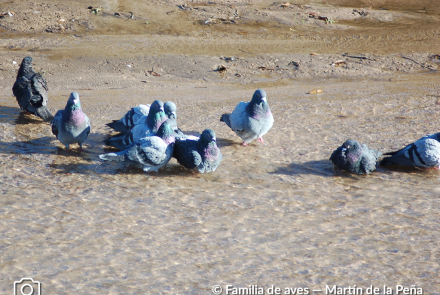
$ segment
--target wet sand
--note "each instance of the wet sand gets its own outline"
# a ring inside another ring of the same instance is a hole
[[[211,294],[213,285],[241,287],[308,287],[311,294],[323,294],[327,285],[370,287],[397,286],[422,288],[425,294],[439,294],[439,214],[440,176],[438,170],[427,170],[379,167],[372,175],[358,176],[335,170],[328,159],[332,151],[350,137],[383,152],[397,149],[427,134],[438,132],[439,88],[437,62],[439,12],[429,0],[404,10],[373,1],[369,4],[359,1],[357,7],[332,6],[321,1],[302,3],[286,9],[267,1],[207,4],[194,1],[182,9],[176,1],[139,3],[135,1],[105,3],[76,1],[68,7],[58,2],[42,11],[57,18],[56,9],[71,13],[85,24],[58,32],[44,32],[52,23],[28,19],[38,32],[30,32],[19,22],[12,32],[1,18],[2,34],[0,53],[0,146],[1,234],[0,293],[12,292],[13,282],[28,276],[42,283],[43,294]],[[151,103],[154,99],[171,100],[177,103],[179,127],[194,135],[209,127],[216,132],[223,160],[216,172],[204,175],[181,168],[174,159],[160,173],[148,173],[116,163],[102,163],[97,156],[108,150],[101,141],[112,132],[104,125],[140,103]],[[33,56],[35,70],[43,70],[50,87],[50,109],[53,113],[64,106],[71,91],[79,91],[83,108],[92,121],[92,132],[85,144],[86,152],[67,152],[52,134],[48,125],[37,118],[21,114],[11,90],[19,63],[26,55]],[[239,138],[219,121],[221,114],[232,111],[238,101],[248,101],[256,88],[265,88],[275,122],[263,145],[254,142],[244,149]],[[302,22],[308,9],[326,15],[341,16],[332,24],[313,19]],[[217,23],[202,26],[201,21],[225,18],[239,10],[236,24]],[[20,18],[18,8],[27,9],[28,2],[5,3]],[[369,11],[370,17],[348,18],[353,9]],[[120,19],[112,14],[117,11],[127,16],[134,10],[135,19]],[[87,9],[89,5],[102,8],[106,14],[95,15]],[[223,74],[213,70],[221,63],[228,68]],[[307,94],[314,89],[324,90],[320,95]],[[332,66],[338,59],[345,62]]]

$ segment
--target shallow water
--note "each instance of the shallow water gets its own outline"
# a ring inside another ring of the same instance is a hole
[[[310,294],[323,294],[326,286],[359,286],[365,291],[371,284],[382,291],[384,285],[395,289],[397,285],[422,287],[424,294],[439,294],[440,186],[440,171],[381,167],[370,176],[358,176],[335,170],[328,159],[332,151],[350,137],[383,152],[398,149],[426,134],[438,132],[439,94],[439,73],[432,71],[410,75],[365,79],[333,78],[294,79],[275,82],[240,84],[229,83],[185,84],[174,85],[172,81],[145,84],[129,89],[117,86],[113,89],[85,88],[79,90],[82,105],[92,122],[92,132],[84,145],[87,152],[67,152],[51,133],[49,126],[40,120],[21,114],[9,89],[0,94],[0,265],[0,293],[11,294],[14,281],[27,276],[40,281],[44,294],[211,294],[213,285],[241,287],[256,285],[266,290],[270,287],[308,287]],[[108,151],[101,141],[111,132],[104,124],[122,116],[129,108],[141,103],[151,103],[154,99],[173,100],[178,105],[178,124],[183,131],[195,134],[209,127],[215,131],[224,158],[216,172],[203,175],[181,168],[174,160],[160,173],[148,173],[116,163],[102,163],[97,155]],[[244,149],[239,139],[219,119],[223,113],[232,111],[238,101],[249,100],[257,87],[265,88],[275,120],[274,128],[265,136],[265,146],[254,142]],[[64,88],[56,85],[50,93],[51,111],[64,108],[68,96]],[[99,48],[71,48],[60,46],[60,56],[47,54],[54,59],[68,53],[72,59],[89,49],[90,56],[99,55]],[[102,54],[113,55],[126,51],[124,57],[137,54],[129,51],[134,42],[117,47],[111,46]],[[323,89],[323,94],[309,95],[311,89]]]
[[[131,98],[124,98],[123,89],[82,91],[82,106],[93,122],[92,131],[86,145],[87,153],[67,153],[51,134],[49,125],[20,115],[11,96],[1,95],[1,202],[2,293],[9,292],[15,278],[31,277],[42,282],[45,294],[210,294],[213,285],[244,287],[249,285],[322,289],[327,285],[376,287],[402,285],[422,287],[426,294],[438,294],[438,262],[440,174],[435,170],[381,169],[368,176],[357,176],[334,170],[328,158],[332,150],[348,138],[354,138],[382,151],[396,149],[428,133],[437,131],[439,106],[437,102],[438,74],[423,74],[393,79],[350,81],[323,79],[313,83],[325,92],[315,96],[307,94],[307,83],[266,89],[269,102],[276,119],[274,127],[266,137],[266,145],[253,143],[247,148],[241,147],[239,139],[217,120],[221,114],[231,109],[238,101],[252,95],[250,90],[195,89],[195,96],[177,99],[179,122],[182,130],[201,131],[208,125],[215,130],[224,159],[215,173],[200,175],[179,167],[174,160],[160,173],[146,174],[141,170],[114,163],[101,163],[96,155],[105,151],[100,141],[110,132],[103,124],[123,114],[124,110],[114,104],[107,104],[110,96],[132,106],[143,99],[142,91],[133,91]],[[55,91],[53,104],[61,108],[67,99]],[[164,94],[163,90],[152,90],[149,97],[151,101]]]

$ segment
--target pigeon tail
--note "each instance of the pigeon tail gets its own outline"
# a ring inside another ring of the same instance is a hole
[[[105,139],[104,142],[106,145],[114,147],[118,149],[123,150],[128,146],[123,142],[124,136],[119,134],[112,137]]]
[[[37,115],[41,118],[46,122],[51,122],[53,118],[53,116],[47,108],[46,106],[42,106],[42,107],[36,109],[36,111]]]
[[[116,131],[124,133],[130,130],[130,129],[125,126],[123,122],[117,120],[113,120],[113,122],[106,124],[109,127],[115,130]]]
[[[114,161],[123,162],[125,159],[125,153],[109,153],[107,154],[103,154],[99,155],[99,158],[104,161]]]
[[[230,118],[230,114],[223,114],[220,119],[221,122],[225,122],[231,129],[232,127],[231,128]]]
[[[384,157],[380,163],[381,166],[384,166],[396,164],[392,158],[393,157],[385,157],[385,159]]]

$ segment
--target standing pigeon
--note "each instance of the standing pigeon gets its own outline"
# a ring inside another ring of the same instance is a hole
[[[386,157],[381,161],[381,165],[386,165],[395,164],[399,165],[408,166],[428,168],[433,168],[440,169],[440,132],[435,134],[427,135],[412,143],[408,145],[402,149],[394,152],[387,153],[384,155],[389,155],[392,157]]]
[[[51,122],[52,128],[52,132],[57,138],[61,143],[65,145],[67,149],[69,149],[69,145],[74,143],[78,143],[82,151],[82,144],[87,138],[90,132],[90,121],[86,114],[82,111],[78,92],[72,92],[69,98],[66,106],[64,110],[59,110],[56,114]]]
[[[116,135],[109,138],[105,140],[105,143],[110,146],[112,146],[121,150],[138,141],[143,137],[155,135],[162,123],[167,120],[164,110],[164,104],[161,100],[157,100],[153,102],[150,108],[148,116],[142,118],[140,123],[134,126],[132,130],[128,134],[124,135]]]
[[[274,119],[267,102],[265,90],[259,89],[254,93],[251,101],[247,103],[243,102],[239,103],[231,114],[222,114],[220,121],[226,123],[243,141],[243,146],[247,146],[252,140],[257,139],[262,143],[264,143],[262,136],[268,132],[273,125]]]
[[[176,142],[173,155],[181,165],[182,165],[186,168],[191,169],[197,168],[200,173],[208,173],[216,170],[222,159],[222,156],[220,151],[216,144],[216,139],[214,131],[210,129],[205,129],[199,140],[193,140],[189,139],[185,140],[181,140],[177,139]]]
[[[358,141],[349,139],[343,143],[343,145],[334,151],[331,156],[330,159],[334,165],[340,169],[346,170],[358,174],[369,174],[375,170],[376,168],[378,158],[383,155],[382,153],[372,149],[369,149],[367,145],[363,144],[362,147]]]
[[[48,90],[47,83],[40,73],[36,73],[33,71],[32,64],[33,59],[30,57],[25,57],[22,62],[12,89],[14,95],[21,109],[38,116],[46,122],[49,122],[54,118],[47,108],[48,97],[47,92]]]
[[[171,124],[166,120],[160,127],[155,136],[142,137],[138,142],[132,144],[127,148],[122,151],[115,153],[111,153],[99,155],[100,159],[113,161],[128,162],[126,163],[142,167],[145,172],[152,171],[158,172],[159,169],[167,164],[171,158],[173,152],[175,139]]]
[[[148,115],[150,107],[150,105],[146,105],[140,104],[139,106],[132,108],[119,120],[113,120],[113,122],[106,124],[108,126],[116,131],[123,133],[121,134],[125,134],[129,133],[132,128],[137,124],[138,124],[141,118]]]

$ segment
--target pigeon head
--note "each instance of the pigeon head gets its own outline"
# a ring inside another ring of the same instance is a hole
[[[17,78],[22,76],[29,72],[33,72],[32,65],[32,61],[33,61],[32,57],[30,57],[28,56],[23,59],[19,70],[17,76]]]
[[[216,138],[215,133],[213,130],[209,129],[205,129],[202,133],[201,138],[200,136],[200,141],[202,141],[204,143],[208,144],[212,142],[216,142]]]
[[[345,154],[349,161],[356,161],[360,159],[363,150],[359,142],[355,140],[350,139],[346,141],[345,141],[342,146],[343,146],[342,152]]]
[[[177,119],[176,109],[177,110],[175,103],[171,102],[172,101],[168,101],[164,103],[164,108],[165,114],[166,114],[168,118]]]
[[[254,92],[251,102],[254,104],[259,104],[263,103],[267,101],[266,98],[266,92],[264,90],[260,89],[259,89]]]
[[[267,102],[266,96],[266,92],[261,89],[259,89],[254,92],[251,102],[247,105],[246,110],[247,108],[247,112],[252,118],[259,119],[259,118],[271,116],[271,114],[269,106]]]
[[[155,100],[151,105],[147,119],[147,123],[152,129],[157,130],[160,126],[167,118],[164,111],[164,103],[160,100]]]
[[[71,110],[76,110],[81,109],[80,99],[79,98],[79,94],[76,92],[72,92],[67,103],[66,108],[66,109]]]
[[[156,136],[160,137],[161,138],[168,144],[174,143],[175,141],[175,137],[173,128],[172,124],[173,123],[168,120],[164,122],[163,122],[160,127],[156,134]]]

